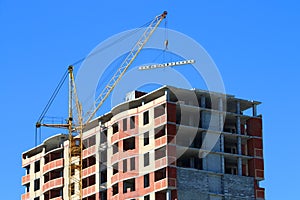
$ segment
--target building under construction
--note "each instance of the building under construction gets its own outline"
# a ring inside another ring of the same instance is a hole
[[[264,190],[259,184],[264,178],[264,168],[262,130],[262,116],[257,114],[257,107],[261,102],[240,99],[230,95],[216,93],[195,89],[190,90],[177,88],[169,86],[164,86],[150,93],[146,93],[134,91],[128,94],[125,102],[116,106],[108,113],[100,117],[95,118],[84,127],[82,137],[82,169],[80,177],[77,170],[69,170],[69,136],[64,134],[57,134],[47,139],[41,144],[23,153],[22,158],[22,166],[25,170],[25,174],[22,178],[22,185],[26,188],[21,200],[48,200],[77,199],[76,195],[80,192],[81,198],[85,200],[115,200],[119,199],[138,200],[225,200],[264,200]],[[81,178],[82,182],[70,182],[70,177]],[[197,101],[191,101],[191,96],[195,97]],[[212,145],[208,143],[214,141]]]
[[[25,192],[22,196],[22,200],[100,200],[126,200],[147,200],[151,199],[164,200],[192,200],[196,199],[211,200],[259,200],[264,199],[264,189],[259,186],[260,181],[264,179],[264,169],[262,141],[262,118],[257,113],[257,106],[261,103],[254,101],[242,100],[230,95],[194,89],[190,90],[164,86],[149,93],[134,91],[128,94],[125,102],[118,105],[102,116],[94,118],[97,112],[138,55],[159,25],[168,16],[165,11],[153,19],[100,94],[95,100],[93,109],[83,114],[82,105],[78,98],[73,70],[73,65],[69,67],[42,113],[36,124],[37,129],[42,126],[67,129],[67,134],[57,134],[47,139],[35,147],[23,153],[22,158],[22,166],[26,172],[22,179],[22,184],[25,188]],[[69,75],[69,108],[68,117],[65,124],[44,124],[42,120],[62,85]],[[189,60],[142,67],[141,70],[188,64],[193,64],[195,60]],[[166,47],[169,42],[165,40]]]

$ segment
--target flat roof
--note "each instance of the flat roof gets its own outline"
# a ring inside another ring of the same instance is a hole
[[[113,107],[110,112],[107,113],[94,119],[91,123],[96,120],[98,121],[105,122],[109,121],[112,116],[129,109],[135,108],[141,105],[142,101],[146,103],[164,95],[166,90],[177,91],[175,92],[184,93],[188,93],[193,92],[199,95],[208,97],[213,96],[218,97],[222,97],[226,98],[227,102],[227,104],[232,103],[234,103],[238,101],[240,102],[240,106],[241,112],[250,108],[254,105],[258,105],[262,103],[261,102],[252,100],[247,100],[239,98],[236,98],[234,95],[226,94],[199,89],[194,88],[190,89],[187,89],[179,88],[167,85],[165,85],[144,95],[138,98],[128,101],[119,104]]]

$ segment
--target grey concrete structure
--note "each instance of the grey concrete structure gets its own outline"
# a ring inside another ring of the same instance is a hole
[[[260,200],[264,200],[264,189],[259,186],[260,181],[264,180],[264,168],[262,134],[262,117],[257,114],[257,107],[261,102],[239,99],[232,95],[216,93],[195,89],[190,90],[177,88],[169,86],[164,86],[150,93],[136,92],[129,93],[125,102],[116,106],[109,112],[88,124],[83,134],[83,200],[114,200],[121,199],[150,200]],[[61,200],[66,199],[68,186],[68,158],[67,153],[68,141],[66,135],[58,135],[47,139],[43,144],[23,153],[22,165],[27,172],[22,178],[22,183],[25,187],[25,192],[22,196],[22,200],[32,199],[37,200]]]

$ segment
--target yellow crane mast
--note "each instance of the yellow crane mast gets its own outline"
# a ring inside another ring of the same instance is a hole
[[[86,113],[87,120],[85,122],[82,111],[82,107],[78,99],[73,71],[73,66],[69,66],[68,70],[69,78],[69,113],[68,120],[67,124],[42,124],[40,119],[36,125],[37,128],[43,126],[49,127],[64,128],[68,129],[69,136],[68,165],[68,199],[71,200],[73,199],[78,200],[82,200],[82,149],[83,151],[82,136],[84,127],[91,121],[99,109],[111,93],[120,80],[152,35],[162,21],[167,16],[167,12],[165,10],[163,13],[157,16],[152,20],[139,39],[110,80],[108,84],[104,88],[100,94],[95,101],[95,106],[92,111]],[[76,125],[74,121],[72,109],[75,102],[77,116]]]

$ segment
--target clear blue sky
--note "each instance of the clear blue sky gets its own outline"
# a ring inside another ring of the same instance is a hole
[[[135,28],[143,24],[164,10],[168,10],[168,27],[177,30],[193,38],[207,50],[217,65],[223,77],[227,92],[242,98],[259,100],[263,102],[258,111],[263,114],[264,122],[265,180],[262,185],[266,188],[266,197],[273,200],[292,199],[299,199],[300,161],[299,151],[300,133],[298,128],[300,110],[299,106],[300,92],[299,88],[300,60],[299,50],[300,42],[300,3],[296,0],[292,1],[230,0],[225,1],[215,0],[206,1],[200,0],[174,0],[170,1],[162,0],[143,1],[139,0],[129,1],[28,1],[0,0],[0,22],[1,26],[0,39],[0,89],[1,93],[0,106],[1,113],[0,117],[2,146],[0,189],[1,199],[19,199],[24,190],[21,184],[21,178],[25,173],[21,166],[21,153],[34,146],[34,125],[55,86],[68,65],[89,53],[97,44],[112,35],[131,28]]]

